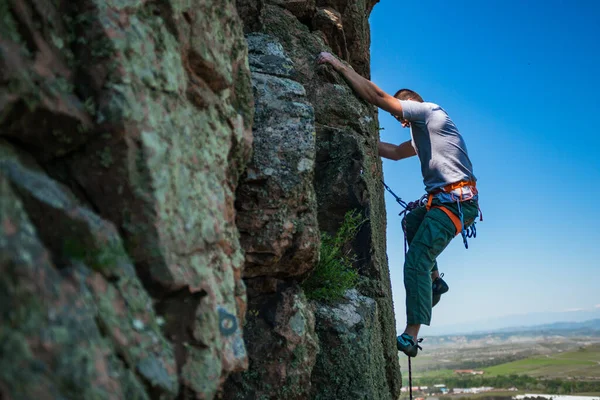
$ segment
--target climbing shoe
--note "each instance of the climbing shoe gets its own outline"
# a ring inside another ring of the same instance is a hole
[[[442,278],[445,275],[442,273],[441,275],[432,282],[432,307],[436,305],[440,300],[441,299],[441,295],[449,291],[449,287],[446,283]]]
[[[397,337],[397,350],[404,352],[407,356],[412,357],[416,357],[419,349],[422,349],[412,336],[407,334],[408,333],[404,333]],[[419,339],[418,342],[422,342],[422,339]]]

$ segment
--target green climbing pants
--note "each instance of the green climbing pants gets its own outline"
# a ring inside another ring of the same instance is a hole
[[[404,282],[406,293],[407,324],[430,324],[432,311],[432,286],[431,273],[438,269],[436,258],[447,246],[455,236],[456,229],[450,218],[441,209],[431,208],[428,212],[424,206],[411,211],[405,217],[407,241],[409,245],[409,249],[406,255],[404,267]],[[465,228],[473,223],[478,214],[478,200],[468,200],[461,203]],[[456,203],[443,203],[444,206],[458,216],[458,207]],[[432,205],[443,205],[438,200],[434,199]]]

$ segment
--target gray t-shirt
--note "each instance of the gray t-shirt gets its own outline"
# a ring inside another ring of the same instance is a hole
[[[452,183],[466,180],[475,181],[472,164],[469,158],[465,142],[455,125],[448,115],[439,105],[432,103],[399,100],[403,109],[403,118],[410,121],[412,144],[420,160],[422,173],[426,191],[429,192]]]

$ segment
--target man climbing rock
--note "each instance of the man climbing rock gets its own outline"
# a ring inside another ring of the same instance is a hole
[[[409,246],[404,265],[404,283],[406,291],[407,324],[405,330],[397,339],[397,349],[414,358],[418,352],[418,335],[421,324],[429,325],[433,306],[449,288],[439,275],[436,259],[454,237],[473,223],[479,212],[476,180],[464,140],[448,115],[439,105],[424,101],[418,93],[408,89],[399,90],[393,97],[386,93],[370,81],[362,77],[329,53],[323,52],[316,58],[319,64],[329,64],[341,74],[358,95],[368,102],[392,114],[403,126],[410,128],[411,139],[399,145],[382,142],[378,144],[379,155],[392,160],[399,160],[418,155],[427,195],[427,205],[420,206],[408,213],[403,221]]]

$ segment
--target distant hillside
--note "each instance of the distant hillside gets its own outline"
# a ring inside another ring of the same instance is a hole
[[[429,346],[443,346],[457,344],[465,345],[470,343],[479,344],[482,342],[499,344],[503,342],[525,342],[534,340],[538,340],[542,337],[549,339],[555,338],[581,337],[589,337],[600,338],[600,318],[581,322],[560,322],[531,326],[524,326],[477,332],[466,334],[459,334],[432,336],[427,336],[427,342]]]
[[[448,325],[442,325],[424,326],[422,330],[422,335],[428,337],[432,336],[458,334],[468,334],[486,332],[497,332],[501,330],[510,330],[514,331],[526,327],[533,329],[538,326],[543,325],[552,325],[556,323],[580,323],[600,319],[600,307],[595,307],[590,309],[582,310],[558,312],[541,312],[522,314],[516,314]]]
[[[573,331],[590,330],[595,331],[600,330],[600,318],[581,322],[559,322],[530,326],[511,327],[495,330],[495,332],[520,332],[539,331],[561,331],[568,330]]]

